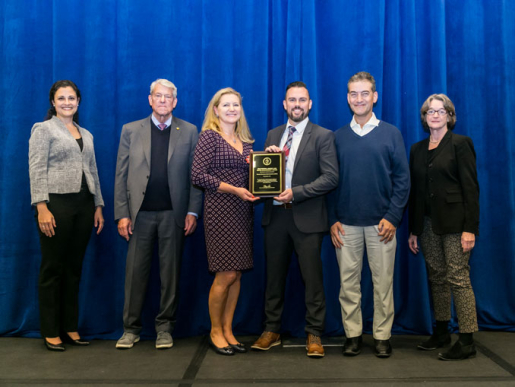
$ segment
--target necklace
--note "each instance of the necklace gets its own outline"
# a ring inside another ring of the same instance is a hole
[[[437,141],[436,141],[431,140],[431,138],[430,136],[429,142],[432,143],[438,143],[442,140],[441,139]]]
[[[229,138],[228,134],[226,134],[225,132],[223,133],[227,140],[229,140],[234,144],[236,144],[237,140],[236,142],[236,136],[233,134],[232,138]]]

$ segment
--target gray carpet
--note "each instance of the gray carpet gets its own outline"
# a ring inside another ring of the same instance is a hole
[[[116,350],[114,341],[94,340],[89,347],[75,347],[68,345],[65,353],[57,353],[46,350],[41,339],[11,338],[0,338],[0,385],[25,385],[53,386],[58,385],[87,386],[107,386],[120,385],[143,386],[161,385],[182,386],[244,386],[250,384],[284,386],[302,385],[307,386],[338,386],[344,383],[349,386],[377,385],[471,386],[515,386],[515,334],[504,332],[481,332],[475,335],[478,353],[476,358],[458,362],[445,362],[437,360],[437,351],[428,352],[416,350],[416,345],[422,337],[414,336],[394,336],[391,341],[394,349],[392,357],[388,359],[379,359],[374,356],[372,349],[373,338],[364,335],[364,349],[358,357],[350,358],[341,356],[341,338],[323,338],[327,355],[322,359],[311,359],[306,356],[303,339],[283,339],[283,345],[264,352],[251,352],[228,357],[217,355],[210,349],[205,338],[198,337],[175,340],[174,348],[159,351],[154,348],[154,341],[141,341],[129,350]],[[256,337],[239,337],[243,342],[250,345]]]

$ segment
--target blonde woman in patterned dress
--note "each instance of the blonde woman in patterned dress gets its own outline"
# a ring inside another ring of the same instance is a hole
[[[232,322],[239,295],[241,271],[253,268],[253,202],[259,199],[251,194],[248,190],[249,173],[248,158],[252,149],[253,140],[249,130],[241,103],[241,95],[232,88],[225,88],[218,91],[211,100],[206,111],[201,133],[196,148],[192,168],[192,182],[205,190],[204,215],[204,223],[209,269],[215,276],[209,295],[209,310],[211,322],[210,343],[216,353],[222,355],[233,355],[237,352],[242,353],[247,351],[244,345],[238,342],[232,331]]]

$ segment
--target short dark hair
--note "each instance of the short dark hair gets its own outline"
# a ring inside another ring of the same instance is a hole
[[[285,97],[286,99],[286,95],[289,89],[296,87],[297,88],[306,88],[304,89],[308,90],[308,94],[309,96],[309,91],[305,83],[301,81],[294,81],[287,85],[285,93]]]
[[[51,119],[52,117],[56,115],[56,111],[53,103],[57,90],[61,88],[70,87],[75,91],[78,100],[81,100],[81,95],[80,91],[75,83],[69,80],[59,80],[53,84],[50,90],[49,95],[50,106],[45,117],[44,121]],[[77,124],[79,120],[78,112],[76,112],[73,119]]]
[[[456,115],[455,108],[453,102],[445,94],[439,93],[441,94],[433,94],[426,99],[422,106],[420,110],[420,116],[424,131],[429,132],[429,127],[427,123],[427,112],[430,108],[430,105],[433,100],[437,100],[442,102],[447,113],[448,117],[448,129],[452,131],[454,128],[457,120]]]
[[[363,71],[362,71],[355,74],[349,79],[348,84],[348,93],[349,91],[349,84],[352,83],[362,81],[367,81],[371,83],[372,85],[372,92],[376,92],[376,83],[374,78],[370,73]]]

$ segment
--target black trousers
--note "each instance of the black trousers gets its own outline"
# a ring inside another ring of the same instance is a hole
[[[50,194],[48,207],[55,219],[56,224],[54,236],[50,237],[45,236],[38,227],[42,254],[42,259],[39,280],[39,298],[41,333],[42,337],[57,337],[62,332],[72,332],[78,330],[78,297],[83,259],[91,233],[93,227],[95,208],[93,195],[88,191],[82,191],[78,193],[64,194]],[[38,213],[36,209],[36,223]]]
[[[274,206],[270,223],[265,229],[265,246],[267,269],[267,277],[265,310],[266,318],[264,330],[279,333],[281,326],[281,319],[284,307],[284,296],[286,281],[292,253],[296,253],[302,277],[305,287],[306,323],[305,331],[318,336],[322,335],[325,325],[325,319],[326,309],[323,282],[323,270],[321,258],[321,248],[323,237],[323,233],[304,233],[298,230],[294,223],[292,210],[283,208],[279,206]]]

